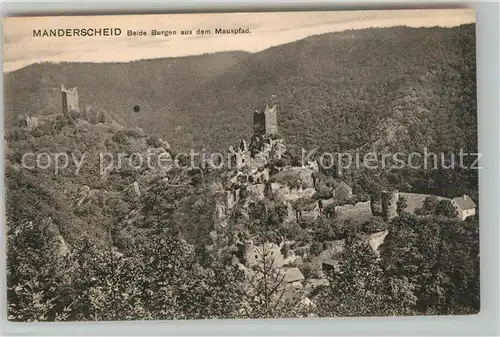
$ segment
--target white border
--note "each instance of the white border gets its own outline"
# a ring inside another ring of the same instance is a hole
[[[113,14],[221,11],[312,10],[418,8],[444,8],[471,7],[476,9],[478,114],[479,150],[483,155],[479,180],[480,198],[481,282],[481,314],[472,316],[361,318],[317,319],[313,320],[235,320],[122,322],[74,323],[14,323],[6,321],[5,278],[5,231],[1,231],[0,264],[1,285],[0,290],[0,335],[114,335],[118,336],[171,335],[322,335],[399,335],[404,336],[415,335],[428,336],[432,335],[499,336],[499,271],[500,179],[499,104],[500,86],[499,54],[500,50],[499,28],[500,6],[497,1],[474,3],[439,2],[413,3],[394,1],[384,3],[369,1],[358,2],[338,1],[334,4],[326,1],[309,2],[305,1],[284,2],[242,1],[213,2],[199,1],[167,3],[157,2],[130,2],[124,1],[93,3],[62,1],[47,3],[35,1],[29,2],[2,2],[2,16],[24,15],[91,14]],[[4,175],[4,147],[0,146],[0,173]],[[0,211],[5,211],[4,184],[1,184]],[[3,94],[0,100],[3,121]],[[3,77],[0,88],[3,93]]]

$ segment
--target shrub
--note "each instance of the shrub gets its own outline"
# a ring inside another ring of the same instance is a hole
[[[124,131],[120,130],[112,136],[112,140],[116,143],[121,144],[126,144],[127,142],[127,136]]]
[[[146,139],[146,144],[150,147],[158,148],[163,146],[163,144],[159,138],[155,137],[148,137],[147,141]]]
[[[318,256],[323,250],[323,244],[317,241],[315,241],[311,244],[310,251],[311,255],[316,256]]]
[[[143,133],[139,130],[141,129],[127,129],[124,131],[127,136],[135,138],[139,138],[143,137]]]
[[[400,197],[397,203],[397,213],[400,214],[401,214],[401,212],[405,210],[408,206],[407,200],[405,196],[400,196]]]
[[[435,215],[440,215],[452,218],[457,216],[457,212],[454,207],[450,200],[444,199],[437,204],[435,212]]]
[[[362,226],[362,231],[368,234],[371,233],[387,230],[388,226],[388,224],[380,217],[372,217],[372,218],[365,222]]]
[[[73,109],[70,113],[71,118],[74,120],[78,119],[80,116],[79,117],[79,112],[74,110]]]
[[[333,193],[330,189],[325,187],[321,187],[317,193],[315,195],[316,198],[319,199],[329,199],[333,198]]]

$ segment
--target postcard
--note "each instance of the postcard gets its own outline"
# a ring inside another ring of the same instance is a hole
[[[8,320],[20,322],[221,319],[304,318],[363,316],[464,315],[479,313],[479,213],[476,78],[475,12],[471,9],[234,13],[91,16],[15,17],[4,18],[4,129]]]

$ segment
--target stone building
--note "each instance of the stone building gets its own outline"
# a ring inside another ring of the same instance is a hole
[[[397,216],[398,216],[397,209],[397,203],[399,200],[399,193],[396,189],[395,191],[383,191],[381,195],[382,207],[382,215],[386,221],[388,221]]]
[[[305,278],[301,271],[296,267],[291,267],[289,268],[284,268],[281,272],[284,276],[283,280],[287,285],[287,287],[291,290],[297,290],[303,287],[302,281],[303,282]]]
[[[233,167],[239,170],[240,169],[247,165],[248,165],[249,157],[250,157],[248,148],[247,144],[245,140],[242,140],[239,146],[235,147],[231,145],[229,148],[229,154],[232,158],[231,163],[231,168],[234,168]]]
[[[462,221],[463,221],[467,218],[476,214],[476,205],[469,196],[465,195],[462,196],[453,198],[452,200],[452,204],[455,208],[457,212],[457,217]]]
[[[243,257],[246,267],[251,268],[261,263],[265,259],[268,263],[272,264],[273,268],[281,268],[285,263],[284,256],[281,251],[284,246],[284,242],[280,243],[279,245],[274,243],[265,243],[261,245],[254,245],[253,240],[248,240],[245,244],[243,255]]]

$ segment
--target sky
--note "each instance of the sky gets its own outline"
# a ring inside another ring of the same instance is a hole
[[[125,62],[142,59],[182,56],[233,50],[256,52],[278,45],[295,41],[313,35],[331,32],[374,27],[408,26],[413,27],[429,27],[433,26],[450,27],[475,22],[475,11],[471,9],[440,9],[436,10],[411,10],[300,12],[232,13],[128,15],[98,16],[4,17],[3,28],[3,72],[9,72],[38,62]],[[33,37],[33,30],[58,28],[121,28],[122,32],[121,36],[103,37]],[[250,34],[230,35],[196,35],[196,29],[210,29],[213,33],[215,28],[232,29],[239,27],[252,30]],[[176,30],[178,35],[167,37],[150,35],[151,29],[160,30]],[[127,36],[127,30],[145,30],[148,36]],[[180,30],[192,30],[194,35],[180,36]]]

